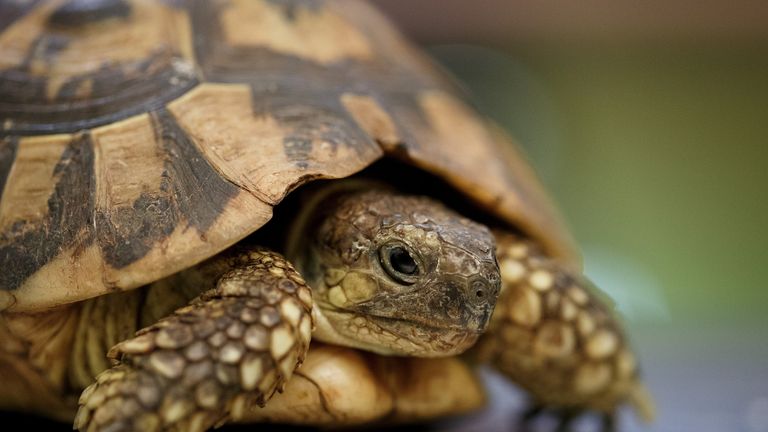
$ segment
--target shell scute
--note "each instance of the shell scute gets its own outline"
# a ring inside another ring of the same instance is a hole
[[[398,158],[440,177],[493,214],[539,239],[556,255],[573,258],[570,240],[531,170],[506,136],[462,101],[459,92],[381,16],[361,1],[289,1],[169,2],[138,0],[106,0],[65,2],[40,1],[33,7],[12,10],[0,24],[0,254],[1,265],[19,269],[0,278],[0,288],[14,296],[12,309],[22,311],[80,300],[114,290],[128,290],[188,267],[228,247],[259,228],[271,218],[273,207],[298,185],[320,178],[342,178],[356,173],[384,156]],[[106,10],[78,16],[86,4],[102,4]],[[262,23],[244,27],[244,19]]]

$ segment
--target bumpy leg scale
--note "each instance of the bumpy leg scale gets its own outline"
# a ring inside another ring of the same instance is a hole
[[[136,336],[113,347],[109,355],[117,364],[99,375],[96,382],[82,392],[75,424],[76,429],[91,431],[168,430],[202,431],[224,421],[232,410],[244,409],[243,400],[264,404],[291,376],[295,368],[303,361],[309,345],[312,327],[311,308],[311,292],[297,272],[278,254],[260,250],[242,253],[225,259],[226,270],[215,288],[204,293],[156,324],[139,331]]]

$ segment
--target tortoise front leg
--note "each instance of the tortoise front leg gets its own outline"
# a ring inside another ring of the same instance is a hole
[[[476,348],[481,360],[489,361],[503,373],[530,393],[535,410],[531,410],[522,422],[527,422],[545,410],[568,414],[561,416],[561,423],[566,428],[575,413],[591,410],[610,418],[620,404],[630,401],[644,419],[650,420],[654,414],[652,401],[640,381],[634,356],[610,307],[582,276],[545,255],[541,247],[530,241],[509,233],[497,233],[497,253],[502,281],[502,290],[488,331]]]
[[[76,429],[92,431],[144,430],[169,430],[201,431],[225,420],[229,412],[244,408],[243,403],[254,400],[262,405],[290,378],[295,368],[303,361],[309,345],[312,325],[311,310],[311,292],[303,280],[287,261],[277,254],[259,249],[223,259],[216,263],[226,270],[214,288],[204,293],[156,324],[139,331],[136,336],[114,346],[108,355],[118,364],[98,375],[96,382],[82,392],[75,422]]]

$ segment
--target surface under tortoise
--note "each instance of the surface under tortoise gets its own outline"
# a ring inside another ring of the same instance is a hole
[[[630,401],[644,417],[652,414],[651,402],[639,380],[636,363],[612,311],[581,276],[574,248],[533,174],[503,132],[462,102],[451,82],[368,5],[358,1],[170,1],[72,0],[0,3],[0,371],[0,406],[7,410],[27,410],[71,421],[81,430],[203,430],[222,423],[267,421],[333,426],[382,421],[414,421],[467,412],[481,405],[484,397],[472,365],[485,361],[531,393],[531,417],[543,408],[558,411],[564,424],[584,410],[601,412],[609,429],[617,406]]]

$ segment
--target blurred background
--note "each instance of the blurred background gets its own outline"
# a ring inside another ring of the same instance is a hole
[[[551,0],[532,1],[380,0],[375,2],[410,36],[463,82],[475,105],[514,134],[560,207],[583,252],[587,275],[615,299],[641,356],[645,376],[658,403],[659,419],[651,426],[643,426],[628,412],[621,416],[622,431],[768,431],[768,133],[768,2],[758,0],[706,1],[692,0],[631,2],[594,0],[571,2]],[[492,379],[494,402],[489,410],[463,423],[446,426],[452,430],[493,430],[511,423],[524,402],[512,387]],[[587,420],[579,428],[595,430]]]

